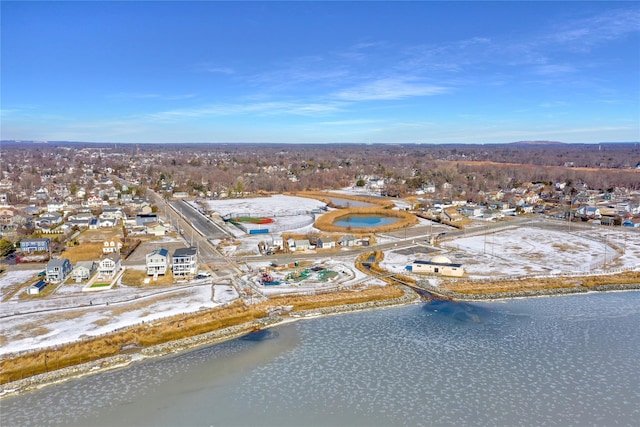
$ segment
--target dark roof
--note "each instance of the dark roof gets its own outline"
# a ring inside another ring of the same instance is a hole
[[[189,247],[191,248],[179,248],[174,251],[173,255],[174,259],[176,257],[187,257],[196,255],[197,251],[198,250],[194,247]]]
[[[433,265],[441,266],[460,267],[462,266],[462,264],[454,263],[442,264],[444,263],[437,263],[429,261],[423,260],[417,260],[413,261],[414,264]]]
[[[168,249],[162,248],[158,249],[157,249],[152,252],[151,255],[160,255],[166,257],[168,256]]]

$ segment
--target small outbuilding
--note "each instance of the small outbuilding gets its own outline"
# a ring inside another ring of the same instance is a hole
[[[28,287],[27,292],[30,295],[34,295],[38,294],[45,288],[47,284],[44,280],[41,280]]]
[[[453,263],[449,258],[439,255],[432,258],[428,261],[418,260],[413,261],[406,269],[410,270],[415,273],[435,274],[439,275],[448,276],[460,277],[464,275],[464,269],[461,264]]]

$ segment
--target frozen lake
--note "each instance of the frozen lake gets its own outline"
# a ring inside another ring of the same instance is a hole
[[[640,339],[640,292],[623,292],[477,303],[437,302],[309,320],[289,324],[239,339],[181,354],[143,362],[120,370],[98,374],[1,401],[3,425],[87,425],[98,426],[123,425],[364,425],[509,425],[635,425],[640,417],[640,359],[638,355]]]

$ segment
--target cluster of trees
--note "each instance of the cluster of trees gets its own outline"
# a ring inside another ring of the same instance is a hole
[[[384,178],[388,195],[403,196],[431,183],[441,190],[444,183],[452,184],[445,195],[453,197],[461,195],[472,199],[482,192],[510,188],[524,182],[566,182],[570,185],[585,184],[590,188],[605,191],[618,187],[640,189],[640,181],[634,161],[640,158],[640,147],[636,144],[587,144],[523,143],[484,145],[286,144],[197,144],[163,145],[52,143],[45,145],[37,145],[27,150],[18,145],[2,144],[2,175],[15,183],[15,188],[30,192],[39,187],[44,176],[51,175],[53,183],[66,182],[70,185],[81,185],[89,191],[97,182],[87,175],[111,173],[139,181],[141,186],[159,189],[161,184],[170,185],[173,191],[206,192],[231,196],[259,192],[283,192],[346,187],[351,185],[366,186],[369,177]]]

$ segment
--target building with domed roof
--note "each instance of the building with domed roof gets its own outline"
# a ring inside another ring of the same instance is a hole
[[[434,274],[438,275],[460,277],[464,275],[464,269],[461,264],[452,262],[448,257],[441,255],[433,256],[429,261],[421,260],[416,260],[406,267],[407,269],[415,273],[430,274]]]

